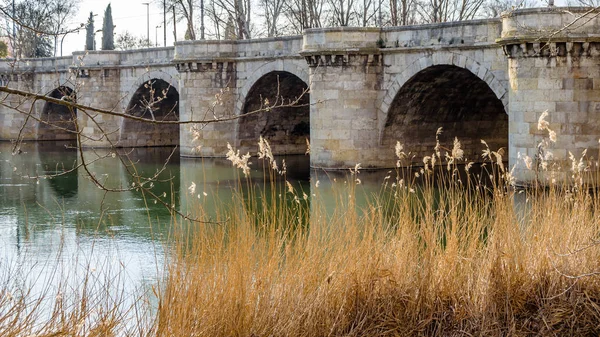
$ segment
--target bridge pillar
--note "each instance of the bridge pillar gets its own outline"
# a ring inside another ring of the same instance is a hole
[[[331,29],[310,29],[305,31],[302,55],[306,58],[310,69],[310,84],[311,166],[327,168],[348,168],[360,163],[362,167],[376,167],[379,161],[378,142],[379,138],[376,103],[382,83],[382,56],[376,43],[380,38],[380,30],[372,28],[333,28]]]
[[[553,179],[560,181],[573,177],[571,153],[578,159],[587,148],[586,162],[592,156],[597,158],[600,133],[600,42],[590,37],[596,35],[600,20],[595,12],[585,14],[584,9],[569,9],[569,12],[556,8],[518,10],[504,15],[502,37],[496,41],[502,45],[509,60],[509,162],[511,166],[515,165],[516,180],[523,184],[529,184],[538,181],[545,183]],[[551,132],[537,125],[545,110],[548,114],[545,119]]]
[[[182,156],[193,157],[223,157],[227,152],[227,142],[235,147],[235,120],[230,120],[234,115],[235,100],[233,96],[236,86],[236,64],[231,57],[225,58],[213,58],[207,53],[207,49],[215,46],[196,42],[197,44],[181,42],[176,47],[176,56],[174,61],[180,74],[180,105],[179,109],[180,121],[214,121],[221,119],[225,121],[206,123],[182,124],[180,128],[180,152]],[[222,47],[228,42],[216,45]]]
[[[71,69],[77,72],[77,85],[75,89],[78,103],[89,106],[106,110],[119,112],[115,109],[119,105],[121,98],[121,70],[118,65],[120,60],[119,51],[88,51],[73,53],[73,59],[77,61],[78,67]],[[110,147],[118,143],[119,131],[122,122],[120,117],[88,112],[78,111],[79,126],[82,132],[81,145],[85,147]]]

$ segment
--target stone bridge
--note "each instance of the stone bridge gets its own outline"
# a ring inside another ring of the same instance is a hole
[[[256,151],[259,135],[268,139],[275,154],[303,154],[310,138],[312,167],[347,168],[359,163],[366,168],[388,168],[396,166],[395,145],[399,140],[410,154],[405,164],[421,163],[434,152],[437,128],[444,130],[437,137],[444,148],[451,149],[454,138],[459,137],[466,157],[475,162],[481,161],[482,139],[493,149],[505,148],[505,158],[513,166],[524,154],[536,159],[539,154],[538,144],[548,133],[538,130],[538,118],[547,110],[549,125],[558,137],[551,145],[553,156],[550,161],[566,170],[570,168],[569,151],[579,156],[585,148],[597,154],[600,128],[600,19],[581,8],[521,9],[496,19],[401,27],[309,29],[301,36],[239,41],[180,41],[174,47],[126,51],[75,52],[71,57],[9,61],[0,64],[0,78],[4,85],[104,109],[127,113],[148,119],[180,121],[226,119],[217,123],[158,125],[114,116],[72,111],[60,105],[9,95],[0,110],[0,139],[15,139],[20,135],[30,140],[74,139],[73,130],[81,131],[82,146],[117,147],[179,145],[183,156],[223,156],[229,143],[243,151]],[[523,164],[516,167],[517,180],[526,181],[534,176]],[[267,108],[267,113],[251,113],[260,108]]]

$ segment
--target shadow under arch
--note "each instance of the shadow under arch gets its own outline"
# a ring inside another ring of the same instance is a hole
[[[50,102],[45,102],[40,118],[41,122],[38,123],[37,136],[38,140],[77,140],[76,127],[77,109],[75,108]],[[76,102],[76,93],[72,88],[65,86],[60,86],[50,92],[47,96],[53,98],[59,99],[67,101]]]
[[[238,144],[242,152],[256,153],[260,136],[266,139],[270,145],[274,155],[293,155],[306,153],[307,147],[307,142],[310,138],[310,112],[308,86],[304,81],[292,73],[284,71],[273,71],[264,75],[254,83],[246,96],[241,113],[241,117],[238,121],[237,136]],[[251,113],[257,109],[271,107],[267,112]],[[276,107],[282,104],[289,104],[297,100],[298,102],[287,107]]]
[[[492,150],[508,147],[508,117],[503,103],[492,90],[487,83],[467,69],[452,65],[433,65],[416,73],[399,89],[389,108],[382,134],[382,147],[393,149],[397,140],[403,144],[405,149],[413,154],[412,163],[422,163],[423,157],[432,155],[436,142],[436,132],[441,126],[442,132],[439,136],[440,144],[451,150],[455,136],[461,143],[465,158],[475,162],[481,161],[482,140],[486,141]]]
[[[176,88],[165,80],[154,78],[143,83],[135,92],[132,96],[125,112],[131,115],[143,118],[154,122],[146,122],[123,118],[121,126],[118,147],[142,147],[165,146],[174,146],[179,144],[179,124],[160,124],[161,121],[179,121],[179,94]]]

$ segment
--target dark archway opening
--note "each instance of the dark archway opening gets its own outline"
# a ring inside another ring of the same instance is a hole
[[[124,118],[120,134],[120,139],[119,146],[124,147],[174,146],[179,144],[179,124],[161,124],[162,121],[179,121],[179,94],[173,86],[164,80],[158,79],[151,79],[138,88],[131,98],[126,112],[131,115],[149,120],[155,122],[145,122]]]
[[[385,147],[393,149],[397,140],[413,155],[413,163],[422,163],[423,156],[432,156],[436,142],[436,132],[441,126],[443,131],[438,137],[443,147],[452,149],[454,137],[457,137],[461,143],[465,158],[474,162],[480,162],[483,147],[480,140],[485,140],[492,150],[508,147],[508,118],[503,105],[486,83],[466,69],[448,65],[440,65],[427,68],[414,75],[398,92],[389,110],[383,134],[382,142]]]
[[[256,153],[258,140],[260,136],[267,140],[271,147],[273,154],[280,155],[305,154],[307,149],[307,142],[310,138],[310,114],[308,86],[304,81],[289,72],[275,71],[267,74],[262,77],[253,85],[246,98],[242,113],[243,115],[239,121],[238,136],[239,144],[244,152]],[[273,107],[267,111],[252,114],[252,112],[267,107]],[[292,102],[296,102],[291,106],[285,107],[276,107],[282,104],[288,105]]]
[[[43,109],[38,126],[38,140],[77,140],[76,127],[77,111],[75,108],[51,102],[46,102]],[[76,102],[76,94],[71,88],[64,86],[60,86],[49,93],[47,96],[65,101]]]

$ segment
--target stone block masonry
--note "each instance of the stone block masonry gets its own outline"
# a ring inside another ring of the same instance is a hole
[[[244,152],[255,152],[259,136],[270,140],[275,154],[299,154],[304,152],[307,138],[311,143],[311,166],[330,169],[347,169],[359,163],[366,168],[388,168],[396,166],[393,148],[399,140],[410,153],[405,165],[422,165],[439,140],[442,152],[450,151],[455,137],[459,139],[465,156],[471,161],[481,161],[482,139],[494,150],[503,149],[519,181],[526,183],[535,178],[518,159],[527,155],[539,161],[538,143],[549,134],[536,128],[543,111],[548,111],[549,127],[556,132],[556,142],[551,142],[553,156],[550,164],[565,177],[570,172],[569,153],[579,157],[584,149],[597,154],[600,132],[600,45],[595,37],[600,19],[582,9],[543,8],[518,10],[498,19],[400,27],[308,29],[300,36],[240,41],[183,41],[170,48],[152,48],[143,50],[77,53],[69,57],[0,62],[0,81],[9,87],[55,96],[57,87],[73,90],[78,103],[158,120],[207,121],[166,129],[139,121],[133,124],[121,117],[77,112],[78,125],[83,136],[82,145],[90,147],[179,145],[183,156],[225,156],[228,143]],[[19,137],[30,140],[55,139],[62,137],[56,129],[39,126],[45,122],[66,123],[67,113],[40,101],[33,102],[22,97],[8,96],[0,110],[0,138],[7,140]],[[165,102],[148,104],[153,96],[146,92],[148,83],[159,85]],[[573,14],[586,15],[579,24],[571,25]],[[444,132],[435,136],[440,126]]]

